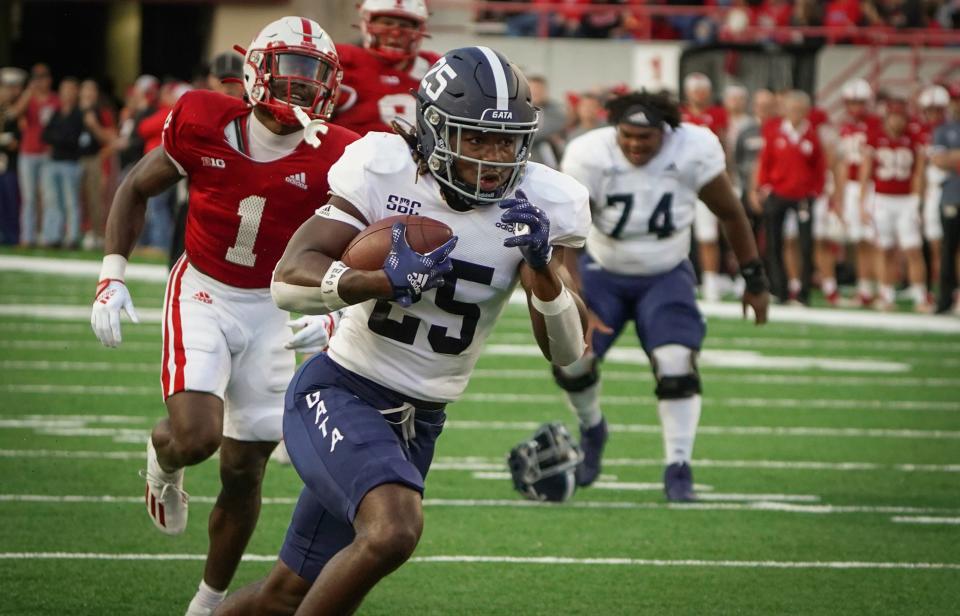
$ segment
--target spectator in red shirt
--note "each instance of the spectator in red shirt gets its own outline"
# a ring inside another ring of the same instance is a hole
[[[808,118],[811,104],[809,96],[801,91],[793,91],[785,97],[784,116],[777,129],[768,132],[760,157],[757,180],[760,196],[764,201],[764,215],[767,240],[767,259],[772,292],[783,302],[788,300],[783,262],[783,234],[784,220],[788,210],[794,210],[797,216],[803,265],[800,292],[797,298],[802,303],[808,303],[813,264],[813,241],[812,234],[813,212],[813,199],[822,192],[825,178],[825,156],[815,128]]]
[[[17,103],[9,112],[9,116],[20,119],[21,140],[18,161],[19,185],[21,193],[20,246],[33,246],[36,242],[37,212],[39,203],[38,196],[38,189],[44,166],[50,155],[50,148],[41,138],[44,128],[59,107],[57,95],[52,91],[52,80],[49,68],[46,64],[38,63],[32,67],[30,81]]]
[[[148,199],[145,223],[140,239],[141,247],[147,252],[167,256],[173,237],[173,207],[176,196],[176,184],[161,193]],[[160,103],[155,112],[142,120],[136,129],[143,140],[145,154],[162,145],[162,133],[164,124],[170,111],[182,95],[192,89],[188,84],[180,82],[167,83],[161,88]]]

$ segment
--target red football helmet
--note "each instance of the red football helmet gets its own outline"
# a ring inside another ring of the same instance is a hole
[[[422,40],[427,35],[426,24],[429,14],[424,0],[363,0],[359,6],[364,46],[367,50],[385,62],[397,63],[409,60],[417,54]],[[373,23],[377,17],[391,17],[406,21],[410,25]]]
[[[245,53],[243,72],[244,87],[251,103],[268,109],[279,122],[288,125],[300,125],[292,109],[298,105],[313,119],[327,120],[333,112],[337,93],[342,77],[342,71],[333,41],[317,22],[306,18],[287,16],[268,24],[254,39]]]

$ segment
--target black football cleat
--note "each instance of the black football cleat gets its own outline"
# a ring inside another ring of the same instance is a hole
[[[583,455],[583,460],[576,468],[576,482],[578,486],[583,487],[591,485],[600,474],[603,449],[608,437],[607,424],[603,418],[600,423],[593,427],[585,429],[581,426],[580,431],[581,436],[580,445]]]
[[[688,463],[674,463],[667,466],[664,473],[664,486],[666,497],[669,502],[693,502],[697,500],[696,495],[693,489],[693,480],[692,471]]]

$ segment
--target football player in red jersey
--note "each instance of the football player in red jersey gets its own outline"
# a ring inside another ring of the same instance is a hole
[[[886,115],[881,129],[869,134],[860,170],[861,206],[865,218],[872,216],[877,248],[880,253],[877,263],[881,283],[879,309],[892,310],[895,298],[894,291],[896,271],[897,245],[902,250],[907,260],[911,295],[917,312],[931,312],[931,307],[927,296],[925,267],[921,249],[920,202],[924,163],[921,145],[907,129],[908,118],[905,101],[892,100],[887,103]],[[866,188],[872,177],[875,193],[870,196]]]
[[[415,100],[410,92],[417,89],[420,81],[440,55],[420,50],[421,41],[426,35],[427,9],[424,0],[365,0],[360,4],[361,28],[363,36],[363,48],[347,44],[338,44],[337,48],[344,76],[334,118],[335,122],[362,135],[372,131],[394,132],[390,124],[397,119],[405,120],[412,125],[415,121]]]
[[[701,294],[703,299],[710,301],[718,301],[721,293],[719,271],[720,266],[719,229],[717,218],[702,201],[698,201],[695,212],[694,234],[697,241],[699,261],[701,272]],[[694,72],[685,77],[683,85],[685,102],[680,108],[682,121],[711,129],[724,143],[727,127],[727,117],[724,108],[712,104],[712,82],[704,73]]]
[[[864,202],[869,206],[873,203],[868,198],[873,189],[871,181],[864,188],[868,193],[861,196],[860,168],[869,134],[880,129],[880,118],[870,112],[873,90],[864,79],[854,79],[844,84],[842,93],[846,114],[839,127],[840,151],[834,168],[835,194],[840,198],[847,239],[856,245],[856,262],[858,295],[861,304],[866,306],[873,302],[876,277],[875,269],[874,228],[870,223],[870,211],[861,211],[861,206]]]
[[[246,50],[243,67],[244,85],[250,103],[208,90],[185,94],[168,115],[161,145],[138,162],[118,190],[107,222],[105,254],[91,320],[95,333],[106,347],[120,345],[120,311],[137,321],[124,276],[128,257],[143,225],[145,200],[186,176],[189,180],[189,207],[184,254],[169,273],[163,320],[162,388],[168,416],[156,424],[147,445],[146,507],[155,525],[166,534],[181,534],[187,523],[187,496],[183,489],[183,468],[206,460],[220,449],[221,490],[209,520],[210,543],[202,583],[186,614],[210,614],[222,599],[257,522],[265,463],[282,435],[283,395],[295,367],[294,349],[306,338],[324,337],[331,325],[330,318],[316,320],[307,333],[288,340],[288,313],[275,307],[269,290],[272,272],[293,232],[327,200],[327,171],[357,134],[334,125],[322,125],[319,148],[296,119],[302,113],[319,122],[331,116],[341,75],[334,43],[317,23],[301,17],[285,17],[267,25]]]

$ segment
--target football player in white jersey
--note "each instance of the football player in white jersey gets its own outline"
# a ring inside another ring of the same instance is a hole
[[[564,249],[582,247],[590,224],[587,190],[575,180],[545,166],[526,162],[539,119],[524,76],[505,57],[484,46],[449,51],[426,74],[417,93],[417,133],[370,133],[349,147],[330,173],[331,201],[296,232],[275,272],[272,290],[279,306],[307,313],[325,313],[348,306],[327,353],[316,355],[301,367],[288,389],[283,434],[292,462],[305,483],[277,563],[266,580],[236,592],[217,614],[271,613],[352,614],[375,583],[407,560],[419,542],[423,521],[421,498],[424,481],[445,417],[443,408],[462,394],[485,340],[519,280],[526,292],[535,336],[545,356],[558,366],[571,364],[583,355],[586,314],[560,279]],[[345,247],[365,226],[399,213],[412,213],[447,223],[455,237],[426,256],[416,253],[406,243],[404,224],[393,225],[393,249],[380,271],[358,271],[339,261]]]
[[[591,131],[568,144],[560,168],[588,187],[594,220],[578,267],[571,266],[572,273],[579,272],[581,294],[590,310],[589,351],[573,366],[554,368],[554,374],[579,419],[584,460],[578,469],[578,483],[585,487],[599,475],[602,451],[608,430],[600,409],[600,379],[597,365],[628,321],[634,321],[642,346],[653,364],[666,455],[665,490],[668,501],[694,500],[690,462],[701,405],[701,384],[695,361],[705,333],[704,323],[695,301],[695,278],[688,254],[698,198],[718,217],[740,264],[747,288],[743,295],[744,315],[749,304],[759,325],[767,321],[768,284],[748,220],[726,174],[724,153],[717,137],[706,128],[680,122],[680,112],[668,95],[635,91],[608,102],[610,126]]]

